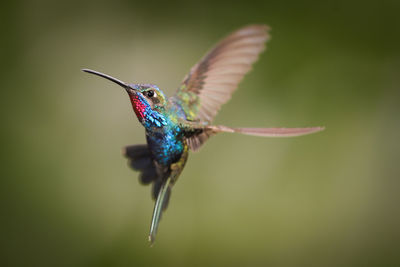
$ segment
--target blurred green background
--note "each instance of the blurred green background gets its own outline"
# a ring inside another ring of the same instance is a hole
[[[399,1],[303,1],[282,1],[92,1],[11,1],[1,4],[1,115],[3,119],[1,159],[1,266],[400,266],[399,164],[400,60]],[[215,122],[232,126],[276,126],[297,127],[325,125],[327,129],[322,133],[291,139],[270,139],[224,134],[211,138],[199,153],[193,153],[174,190],[169,208],[163,218],[155,246],[150,249],[147,239],[153,203],[150,198],[150,188],[139,185],[136,174],[130,170],[120,152],[123,146],[145,142],[143,129],[135,118],[126,94],[114,84],[81,72],[80,68],[93,68],[129,82],[153,82],[171,96],[190,68],[215,42],[237,28],[250,23],[270,24],[272,38],[266,51],[245,78],[229,103],[225,105]]]

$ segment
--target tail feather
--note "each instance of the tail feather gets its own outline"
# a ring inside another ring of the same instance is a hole
[[[153,188],[153,195],[157,196],[156,201],[154,208],[149,236],[149,240],[153,246],[155,239],[159,223],[161,219],[162,213],[167,208],[169,201],[171,193],[171,188],[178,178],[180,174],[183,169],[188,157],[188,147],[184,145],[184,150],[179,160],[171,165],[167,171],[163,175],[161,179],[155,181]]]
[[[156,180],[153,185],[152,192],[153,199],[155,199],[156,200],[159,195],[159,193],[162,187],[163,183],[165,183],[165,181],[160,180]],[[170,192],[171,194],[171,188],[169,188],[167,194],[167,195],[163,201],[163,209],[164,211],[167,207],[169,202]]]
[[[155,240],[156,235],[159,223],[161,219],[162,213],[166,208],[168,204],[171,190],[171,177],[168,177],[167,179],[160,184],[160,188],[158,191],[158,195],[155,204],[153,212],[149,237],[149,241],[153,244]]]
[[[171,193],[171,188],[174,180],[179,175],[180,171],[175,170],[171,176],[171,169],[168,169],[157,168],[151,156],[150,150],[149,150],[147,145],[131,145],[124,148],[124,154],[128,159],[129,165],[135,170],[140,172],[139,179],[142,184],[148,184],[153,183],[152,190],[152,197],[156,200],[153,213],[149,238],[152,245],[154,243],[159,223],[161,219],[162,213],[167,208]]]

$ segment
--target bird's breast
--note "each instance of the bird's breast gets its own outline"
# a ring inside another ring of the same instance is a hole
[[[184,150],[186,144],[183,137],[180,133],[180,129],[175,127],[172,129],[169,127],[163,127],[162,131],[146,131],[147,142],[153,157],[155,161],[164,166],[169,167],[173,163],[178,162]]]

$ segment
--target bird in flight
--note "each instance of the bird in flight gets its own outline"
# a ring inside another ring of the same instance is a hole
[[[105,74],[89,69],[83,69],[83,71],[105,78],[123,87],[127,92],[134,111],[140,123],[144,126],[147,144],[126,146],[124,151],[131,167],[135,170],[140,172],[139,178],[142,184],[152,184],[152,196],[155,201],[149,236],[149,240],[153,245],[163,210],[167,208],[172,188],[180,175],[188,158],[189,150],[196,151],[212,136],[222,132],[242,134],[265,137],[287,137],[303,135],[321,131],[324,127],[290,128],[236,128],[211,124],[222,105],[228,101],[242,79],[265,48],[265,44],[269,38],[269,27],[265,25],[250,25],[233,32],[214,46],[197,64],[193,66],[182,82],[175,94],[168,98],[155,84],[133,84],[127,83]]]

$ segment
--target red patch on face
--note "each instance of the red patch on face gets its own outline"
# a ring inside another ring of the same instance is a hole
[[[140,101],[140,100],[136,94],[132,95],[133,94],[129,94],[130,99],[132,104],[132,106],[136,115],[140,122],[141,121],[144,119],[145,115],[145,113],[146,105]]]

